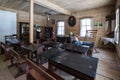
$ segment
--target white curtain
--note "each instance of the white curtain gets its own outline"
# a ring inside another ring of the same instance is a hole
[[[120,26],[119,21],[119,9],[117,9],[116,12],[116,23],[115,32],[114,37],[115,35],[114,39],[117,44],[118,44],[119,38],[119,24]]]

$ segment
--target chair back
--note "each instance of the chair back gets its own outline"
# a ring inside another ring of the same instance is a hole
[[[5,43],[1,42],[1,52],[2,54],[5,53],[6,46]]]
[[[26,57],[22,54],[24,53],[19,53],[13,49],[11,49],[11,55],[13,59],[17,60],[17,63],[23,63],[26,61]],[[22,62],[22,61],[23,61],[24,62]]]
[[[8,43],[6,42],[12,39],[12,35],[5,35],[5,43]]]
[[[12,34],[12,38],[14,39],[18,39],[18,38],[17,34]]]
[[[18,60],[20,57],[19,53],[12,49],[11,50],[11,54],[14,59]]]
[[[5,49],[6,46],[5,43],[1,42],[1,48]]]
[[[97,32],[97,30],[86,30],[86,34],[84,39],[85,41],[96,42]],[[95,47],[92,49],[92,47],[90,51],[89,50],[90,53],[88,54],[92,55],[93,50],[94,49],[97,54],[98,52]],[[95,42],[94,45],[95,46]]]
[[[85,41],[90,41],[95,42],[96,40],[97,34],[97,30],[86,30],[86,34],[84,40]]]

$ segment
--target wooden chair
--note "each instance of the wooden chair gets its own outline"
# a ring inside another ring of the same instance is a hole
[[[16,34],[12,34],[12,38],[14,39],[18,39],[18,35]]]
[[[86,34],[84,40],[85,41],[91,41],[95,43],[97,35],[97,30],[86,30]],[[93,51],[94,49],[97,54],[98,52],[94,46]]]
[[[10,50],[13,48],[9,46],[2,42],[1,43],[1,53],[4,54],[5,58],[4,61],[9,60],[11,59]]]
[[[5,43],[8,44],[8,41],[12,39],[12,35],[5,35]]]
[[[35,64],[35,63],[28,59],[27,60],[26,73],[27,80],[64,80],[64,79],[54,73],[50,71],[44,67],[40,65],[39,66]]]
[[[17,73],[14,77],[16,78],[24,73],[25,73],[25,69],[26,57],[25,57],[19,53],[12,49],[11,50],[11,57],[12,55],[11,61],[11,65],[16,67],[17,69]]]
[[[84,40],[85,41],[89,40],[90,38],[94,40],[95,42],[97,34],[97,30],[86,30],[86,32]]]
[[[41,62],[40,59],[41,61],[40,57],[41,59],[40,54],[42,54],[43,50],[43,47],[42,46],[37,49],[36,60],[37,63],[41,63]]]

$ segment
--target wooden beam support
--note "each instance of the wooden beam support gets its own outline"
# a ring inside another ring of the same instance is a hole
[[[61,7],[50,2],[46,0],[34,0],[34,4],[35,3],[39,5],[43,6],[49,9],[51,9],[58,12],[68,15],[71,15],[71,12]]]
[[[33,43],[33,23],[34,19],[33,21],[34,17],[33,19],[34,11],[33,13],[34,9],[33,11],[34,7],[34,1],[32,0],[30,0],[30,12],[29,19],[30,17],[29,21],[30,19],[29,23],[30,21],[30,27],[29,31],[30,35],[29,34],[30,42],[31,43]]]

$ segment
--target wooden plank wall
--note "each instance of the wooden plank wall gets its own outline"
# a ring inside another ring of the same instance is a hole
[[[76,18],[76,25],[74,27],[70,27],[67,22],[68,18],[68,16],[62,15],[60,15],[52,16],[52,19],[55,19],[56,22],[60,20],[64,20],[65,22],[65,34],[67,35],[70,33],[68,32],[72,32],[76,35],[79,35],[80,27],[80,18],[87,17],[93,17],[93,23],[96,22],[97,22],[101,21],[103,24],[103,26],[99,28],[94,26],[92,27],[98,30],[98,35],[96,41],[96,47],[99,47],[100,45],[100,37],[105,36],[105,17],[110,14],[111,14],[112,11],[114,11],[114,6],[106,6],[108,7],[104,7],[93,9],[82,11],[73,13],[72,16],[73,14]],[[50,20],[49,25],[55,26],[54,27],[55,31],[56,29],[56,24],[53,25],[53,23],[52,25]],[[83,38],[80,38],[80,40],[83,40]]]
[[[29,13],[24,11],[22,11],[11,9],[10,8],[0,7],[0,10],[11,11],[12,12],[16,12],[17,14],[17,32],[19,35],[19,22],[29,22]],[[34,14],[34,24],[40,24],[42,26],[46,26],[46,17],[44,16]]]

